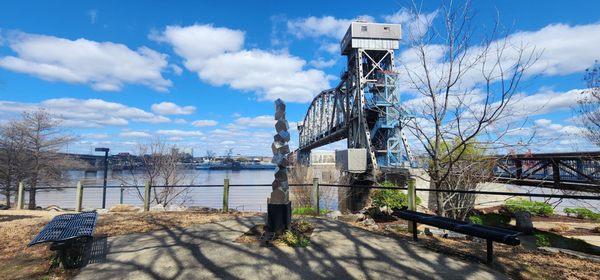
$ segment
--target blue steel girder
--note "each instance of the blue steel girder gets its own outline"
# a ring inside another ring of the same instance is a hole
[[[323,91],[316,96],[311,103],[302,122],[298,127],[299,133],[299,152],[305,153],[313,149],[346,138],[348,148],[366,149],[368,155],[367,172],[372,179],[379,174],[379,167],[404,167],[411,162],[410,149],[407,142],[401,131],[405,113],[401,108],[397,74],[394,68],[394,50],[399,47],[399,26],[386,24],[352,23],[342,42],[342,54],[347,57],[347,67],[337,87]]]

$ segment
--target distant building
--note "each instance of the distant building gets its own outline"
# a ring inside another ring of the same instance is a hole
[[[310,164],[311,166],[322,165],[335,165],[335,151],[326,151],[312,150],[310,156]]]

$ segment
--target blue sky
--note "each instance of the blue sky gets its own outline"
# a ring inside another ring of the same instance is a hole
[[[60,117],[72,133],[81,136],[69,149],[74,152],[87,152],[94,146],[110,146],[113,152],[135,151],[137,144],[158,135],[182,147],[195,148],[195,155],[202,155],[207,148],[222,154],[228,146],[242,154],[269,154],[272,130],[273,99],[280,97],[288,103],[288,121],[301,121],[313,95],[336,84],[346,61],[335,48],[349,21],[360,16],[378,22],[399,21],[410,1],[378,1],[377,6],[368,1],[241,1],[237,4],[230,1],[62,1],[58,4],[47,1],[12,1],[3,3],[0,12],[0,115],[3,121],[17,116],[18,112],[43,107]],[[539,66],[523,84],[524,112],[533,106],[536,110],[524,117],[527,121],[525,130],[543,126],[542,140],[531,148],[535,150],[557,151],[592,149],[581,137],[581,128],[572,114],[577,94],[583,87],[583,70],[600,57],[600,28],[599,3],[588,1],[489,1],[475,2],[476,25],[490,26],[497,10],[509,34],[518,34],[543,51]],[[438,6],[436,1],[426,1],[420,13],[433,16]],[[396,54],[400,55],[407,49],[404,44]],[[297,145],[295,136],[291,146]],[[401,22],[409,25],[411,20]]]

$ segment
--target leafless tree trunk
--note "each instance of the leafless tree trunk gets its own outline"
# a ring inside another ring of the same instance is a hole
[[[410,48],[400,60],[400,76],[406,79],[404,82],[416,96],[406,108],[413,117],[405,125],[420,143],[428,159],[428,171],[432,188],[443,188],[448,186],[448,177],[456,171],[455,165],[460,162],[469,143],[482,147],[495,146],[506,136],[506,131],[513,128],[515,122],[509,108],[515,102],[513,98],[526,71],[537,61],[538,55],[534,48],[530,48],[519,42],[510,42],[507,36],[499,36],[499,25],[497,20],[489,31],[477,29],[482,24],[473,25],[473,13],[469,1],[459,6],[451,1],[444,1],[438,11],[438,21],[419,24],[416,28],[421,30],[411,30],[405,35]],[[437,213],[443,216],[446,201],[438,192],[437,197]],[[419,14],[418,6],[414,5],[413,13]],[[451,141],[455,145],[447,145]]]

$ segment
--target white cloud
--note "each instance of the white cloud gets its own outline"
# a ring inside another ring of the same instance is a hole
[[[202,132],[198,131],[190,131],[171,129],[173,130],[159,130],[155,133],[162,135],[177,137],[194,137],[203,136]]]
[[[510,109],[514,112],[520,112],[529,116],[550,113],[555,113],[562,110],[562,111],[571,110],[577,103],[583,95],[584,90],[580,89],[573,89],[565,92],[556,92],[549,90],[539,92],[527,95],[523,94],[519,94],[513,97],[513,100],[510,105]],[[542,122],[545,120],[537,120]]]
[[[177,65],[175,64],[171,64],[170,66],[172,71],[174,74],[179,76],[180,75],[183,73],[183,69]]]
[[[157,103],[152,105],[151,107],[152,111],[158,114],[165,115],[188,115],[193,113],[197,109],[193,106],[180,106],[174,103],[170,102],[160,102],[162,103]]]
[[[310,65],[314,66],[313,67],[321,69],[322,68],[327,68],[332,66],[336,64],[337,60],[335,59],[325,60],[322,58],[318,58],[318,59],[310,61]]]
[[[411,36],[414,38],[424,35],[428,31],[429,27],[434,19],[437,15],[438,11],[436,10],[430,13],[422,13],[416,14],[406,8],[402,8],[393,14],[384,16],[385,22],[401,24],[404,32],[403,36]]]
[[[263,116],[251,117],[242,117],[238,118],[235,122],[235,124],[246,127],[256,127],[273,128],[275,123],[274,117],[270,115],[261,115]]]
[[[214,126],[218,124],[218,122],[214,120],[197,120],[193,122],[192,121],[192,125],[197,127]]]
[[[281,98],[289,102],[306,102],[311,101],[314,95],[329,87],[329,77],[323,72],[319,70],[303,70],[306,62],[300,58],[286,54],[277,54],[255,49],[225,54],[207,60],[204,67],[199,71],[199,76],[204,80],[216,86],[228,85],[235,89],[257,91],[260,99],[265,100],[273,100]]]
[[[324,51],[331,54],[337,55],[341,52],[339,43],[322,43],[319,47],[318,51]]]
[[[107,134],[103,133],[94,133],[90,134],[85,134],[84,137],[88,139],[105,139],[111,137]]]
[[[109,125],[115,125],[119,126],[128,125],[131,121],[135,122],[152,123],[161,123],[170,122],[169,118],[151,113],[138,108],[127,106],[119,103],[109,102],[99,99],[56,98],[58,99],[50,99],[37,103],[24,103],[8,101],[0,101],[0,116],[7,118],[13,117],[18,114],[24,111],[34,111],[43,108],[63,122],[63,125],[71,127],[97,127]]]
[[[118,135],[123,138],[148,138],[152,137],[152,135],[146,132],[140,131],[127,131],[119,133],[121,134]]]
[[[220,55],[227,52],[234,52],[242,49],[244,41],[244,32],[237,30],[219,27],[214,27],[208,24],[204,25],[195,24],[190,26],[183,27],[178,25],[172,26],[167,26],[162,33],[151,33],[150,38],[157,41],[169,43],[177,54],[185,59],[185,67],[193,71],[197,71],[202,67],[204,60]]]
[[[530,75],[541,74],[550,76],[557,75],[565,75],[573,73],[581,72],[592,65],[600,56],[600,35],[600,23],[582,25],[552,24],[536,31],[524,31],[515,33],[509,36],[509,41],[533,46],[542,51],[541,58],[530,71]]]
[[[260,100],[273,100],[281,98],[289,102],[306,102],[312,100],[312,97],[322,90],[328,88],[330,77],[320,70],[305,70],[306,62],[302,59],[289,54],[257,49],[243,50],[244,35],[242,31],[204,25],[193,25],[188,27],[174,26],[169,26],[160,34],[153,33],[150,37],[161,42],[166,42],[173,46],[175,52],[183,58],[186,68],[197,73],[200,79],[212,85],[219,86],[227,85],[235,89],[246,91],[255,91]]]
[[[313,16],[292,20],[287,22],[288,31],[299,38],[312,37],[322,37],[320,36],[329,37],[335,39],[342,39],[351,22],[360,19],[369,22],[373,22],[374,20],[372,16],[364,15],[353,19],[339,19],[332,16],[315,17]]]
[[[539,75],[550,76],[565,75],[582,72],[587,68],[593,65],[594,61],[600,56],[600,48],[594,47],[600,44],[600,36],[594,35],[600,33],[600,23],[594,24],[572,26],[563,24],[553,24],[536,31],[523,31],[514,33],[491,44],[492,50],[488,52],[486,57],[463,74],[457,89],[464,90],[474,87],[478,87],[484,80],[482,72],[490,73],[495,77],[500,77],[499,69],[512,69],[519,58],[526,60],[530,55],[534,58],[539,57],[535,63],[525,71],[523,79]],[[397,60],[401,65],[398,69],[404,80],[401,84],[404,91],[411,91],[412,85],[409,79],[409,72],[413,80],[424,79],[425,72],[418,58],[418,48],[408,48],[400,53]],[[447,61],[447,49],[442,45],[431,44],[426,46],[427,61],[431,79],[437,81],[440,76],[449,73],[449,65]],[[483,46],[476,45],[466,50],[467,54],[464,61],[475,61],[476,57],[482,54]],[[499,54],[494,49],[498,47],[501,52],[500,67],[493,63]],[[504,47],[505,39],[507,44],[505,48]],[[522,65],[527,61],[521,61]],[[483,64],[484,60],[488,64]]]
[[[9,39],[9,46],[17,55],[0,57],[0,67],[16,72],[25,73],[50,81],[61,81],[76,84],[86,84],[99,91],[118,91],[126,84],[140,84],[159,91],[165,91],[172,85],[171,81],[164,78],[161,73],[168,65],[167,56],[145,47],[141,47],[134,51],[122,44],[91,41],[83,38],[72,40],[51,36],[22,33],[14,33]]]
[[[98,11],[94,9],[90,10],[89,9],[88,13],[87,13],[90,19],[90,23],[92,24],[95,24],[97,20],[98,16]]]

